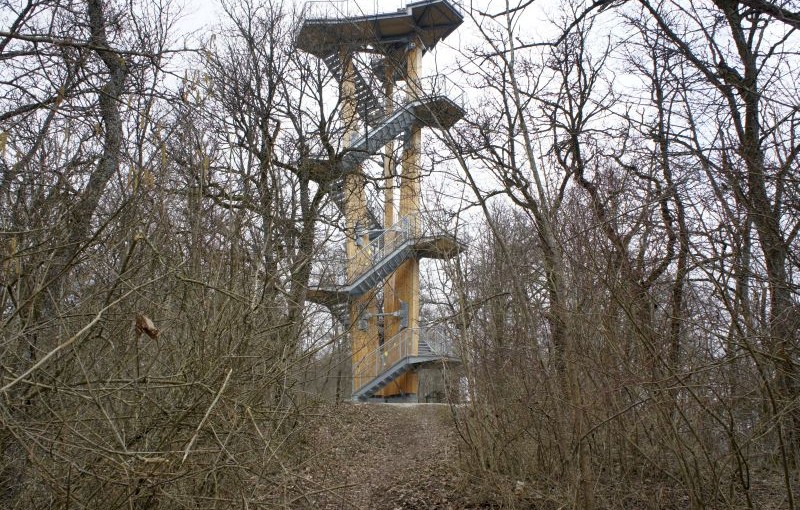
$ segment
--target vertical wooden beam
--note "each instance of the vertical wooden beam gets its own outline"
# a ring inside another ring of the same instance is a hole
[[[413,124],[404,141],[402,160],[402,171],[400,187],[399,220],[406,218],[412,219],[412,233],[417,236],[421,231],[419,219],[421,192],[421,172],[420,168],[421,146],[421,126]],[[418,354],[418,341],[420,301],[420,280],[418,259],[412,258],[403,263],[394,274],[395,292],[398,299],[408,304],[408,327],[412,332],[411,355]],[[421,96],[419,76],[421,68],[422,44],[418,41],[408,51],[406,57],[406,79],[409,101],[417,99]],[[417,395],[419,382],[417,373],[407,373],[393,382],[384,390],[387,395],[396,394]]]
[[[368,232],[369,227],[365,192],[366,178],[360,165],[344,177],[344,191],[346,234],[345,248],[348,260],[347,275],[349,282],[370,264],[370,258],[364,248],[369,243]],[[351,301],[349,310],[351,330],[353,378],[357,386],[363,384],[375,376],[373,364],[365,365],[359,363],[377,348],[378,333],[376,319],[368,320],[366,329],[359,328],[361,317],[375,315],[375,291],[371,290],[360,297]],[[339,50],[342,64],[342,77],[341,92],[342,104],[341,117],[344,127],[343,143],[346,148],[359,134],[359,125],[356,113],[358,106],[356,97],[355,70],[352,54],[344,47]]]
[[[383,163],[384,191],[384,228],[389,229],[395,224],[396,218],[395,195],[395,167],[394,142],[390,141],[384,149]],[[388,56],[384,60],[384,92],[386,99],[385,117],[387,118],[393,114],[394,110],[394,101],[393,103],[395,67],[393,59]],[[393,273],[388,279],[383,291],[384,313],[390,314],[400,310],[400,303],[395,291],[395,278]],[[384,341],[391,339],[399,330],[400,319],[387,314],[384,318]]]
[[[384,228],[388,229],[394,224],[395,220],[394,188],[395,184],[394,179],[394,142],[390,141],[386,146],[384,150],[383,165],[384,187]],[[394,102],[393,104],[395,67],[392,59],[387,56],[385,59],[384,74],[385,85],[384,92],[386,99],[385,118],[390,117],[394,111]]]
[[[356,168],[344,177],[344,208],[346,232],[345,248],[348,261],[352,260],[357,252],[357,242],[355,236],[356,227],[364,215],[363,206],[363,192],[360,184],[362,180],[360,168]],[[345,48],[341,48],[339,57],[342,64],[342,79],[340,91],[341,101],[341,110],[340,117],[344,127],[344,131],[342,143],[344,147],[349,146],[353,139],[358,136],[356,114],[355,81],[354,66],[352,56]],[[348,278],[352,277],[355,268],[348,264]]]

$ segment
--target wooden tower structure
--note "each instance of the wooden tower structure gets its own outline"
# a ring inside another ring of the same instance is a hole
[[[296,37],[297,48],[321,58],[340,84],[342,151],[334,158],[308,159],[305,164],[311,178],[329,189],[334,201],[344,214],[346,233],[346,273],[337,284],[309,288],[308,300],[325,305],[351,333],[354,399],[364,400],[372,398],[417,401],[418,387],[418,367],[458,362],[445,336],[437,330],[420,323],[420,257],[447,258],[455,256],[462,248],[450,233],[437,231],[421,213],[421,148],[423,128],[448,129],[465,114],[459,101],[463,92],[444,76],[420,77],[422,56],[454,31],[464,20],[453,0],[411,0],[392,12],[363,12],[364,1],[334,0],[306,2]],[[382,198],[377,205],[368,201],[364,163],[375,156],[383,156]]]

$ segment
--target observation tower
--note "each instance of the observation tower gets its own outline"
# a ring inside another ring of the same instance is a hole
[[[366,1],[308,1],[304,7],[296,37],[296,47],[321,59],[340,84],[340,151],[333,157],[309,158],[303,162],[312,180],[327,188],[345,219],[345,274],[337,275],[335,283],[310,287],[306,299],[326,306],[351,334],[354,400],[417,401],[419,386],[417,368],[459,362],[446,335],[438,329],[420,323],[420,258],[446,259],[455,256],[463,249],[453,236],[422,215],[420,158],[423,128],[448,129],[464,116],[463,91],[444,76],[420,77],[422,56],[454,31],[464,20],[453,0],[381,1],[373,4],[397,8],[389,12],[365,12]],[[378,179],[382,195],[370,201],[365,163],[374,158],[382,158],[383,170]]]

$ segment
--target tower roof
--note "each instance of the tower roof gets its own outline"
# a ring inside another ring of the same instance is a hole
[[[375,13],[363,13],[352,0],[308,1],[304,7],[296,40],[296,47],[302,50],[320,56],[330,54],[342,46],[359,47],[377,47],[406,42],[418,38],[428,49],[432,48],[456,29],[463,21],[463,16],[453,0],[427,0],[409,1],[401,8],[393,12]]]

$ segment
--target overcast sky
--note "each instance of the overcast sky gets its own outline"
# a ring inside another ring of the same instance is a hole
[[[453,65],[459,52],[476,40],[477,30],[467,12],[471,9],[482,12],[498,12],[506,6],[506,0],[461,0],[457,2],[465,12],[465,23],[437,47],[437,51],[427,56],[423,63],[427,71],[438,69],[445,69]],[[183,17],[178,27],[183,33],[194,32],[202,35],[219,23],[223,13],[218,0],[184,0]],[[544,36],[548,23],[548,19],[559,2],[551,0],[542,0],[526,8],[524,21],[526,26],[523,32],[528,39]],[[347,0],[366,13],[383,12],[390,12],[406,4],[409,0]],[[285,0],[288,6],[296,6],[298,10],[307,2],[303,0]],[[478,20],[482,17],[477,15]]]

